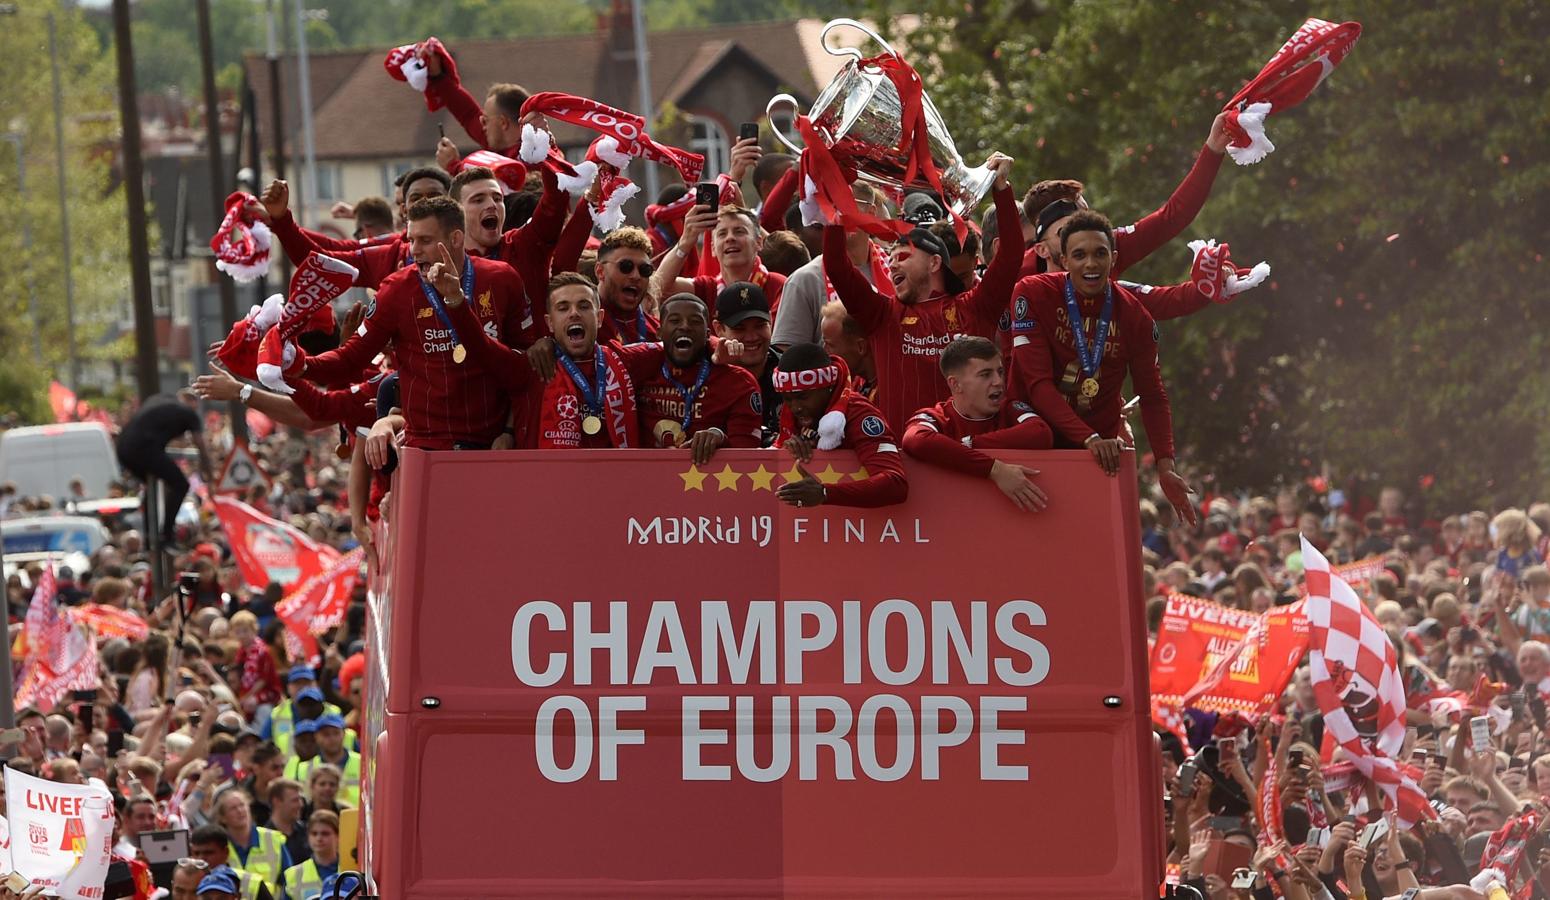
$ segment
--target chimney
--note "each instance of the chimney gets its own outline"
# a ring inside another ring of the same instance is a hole
[[[632,0],[610,0],[609,12],[598,14],[602,29],[603,47],[599,59],[600,70],[595,81],[598,92],[596,99],[622,109],[633,110],[637,104]]]

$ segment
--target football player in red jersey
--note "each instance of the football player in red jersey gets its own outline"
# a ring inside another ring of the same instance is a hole
[[[978,477],[987,477],[1022,510],[1039,511],[1047,505],[1046,495],[1031,479],[1038,471],[995,459],[982,451],[996,449],[1049,449],[1053,437],[1047,424],[1024,402],[1007,400],[1005,367],[996,345],[982,336],[962,336],[948,345],[939,362],[951,394],[949,400],[919,411],[911,418],[903,440],[904,451],[918,459]]]
[[[908,486],[896,442],[878,410],[848,387],[848,372],[842,361],[833,359],[817,344],[797,344],[785,350],[774,373],[775,388],[784,396],[780,417],[781,433],[776,445],[788,449],[801,462],[810,462],[814,450],[853,449],[869,477],[859,481],[843,481],[827,485],[798,465],[801,479],[778,488],[777,495],[781,501],[797,506],[835,505],[865,507],[876,507],[902,503],[908,496]]]

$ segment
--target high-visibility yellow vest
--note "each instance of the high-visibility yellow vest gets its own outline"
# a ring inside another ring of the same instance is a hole
[[[295,720],[294,701],[288,699],[275,707],[271,714],[271,734],[270,739],[284,754],[289,755],[292,751]],[[341,710],[334,704],[325,702],[324,706],[325,714],[342,715]],[[349,734],[347,740],[351,739]]]
[[[285,873],[285,892],[289,900],[303,900],[322,891],[324,878],[314,861],[309,859],[301,864],[288,868]]]
[[[346,750],[347,758],[344,766],[340,767],[342,772],[342,776],[337,798],[338,802],[358,807],[361,778],[360,764],[361,760],[360,754]],[[326,761],[321,754],[311,759],[304,761],[294,759],[290,762],[295,764],[294,775],[288,762],[286,776],[307,785],[313,769]]]
[[[271,889],[271,893],[277,893],[281,874],[284,869],[284,851],[286,840],[279,832],[263,827],[257,827],[258,844],[249,851],[244,861],[237,848],[233,843],[230,848],[230,858],[242,862],[241,870],[261,879]]]

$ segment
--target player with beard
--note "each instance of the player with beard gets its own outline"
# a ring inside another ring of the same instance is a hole
[[[1007,401],[1005,367],[995,344],[980,336],[965,336],[955,339],[942,354],[939,365],[951,392],[949,399],[913,415],[902,442],[905,452],[923,461],[974,476],[990,479],[1018,508],[1027,511],[1043,510],[1048,498],[1031,479],[1039,472],[1019,465],[1002,462],[981,451],[999,449],[1049,449],[1053,437],[1047,424],[1023,401]]]
[[[662,304],[661,343],[659,353],[641,358],[657,362],[654,368],[632,360],[629,367],[635,378],[643,439],[655,447],[689,447],[695,464],[705,464],[719,447],[752,448],[762,447],[762,402],[758,383],[748,371],[736,365],[714,364],[709,343],[709,313],[702,300],[692,294],[681,292]]]
[[[847,387],[848,376],[843,361],[833,359],[817,344],[796,344],[784,351],[775,373],[775,384],[784,396],[778,445],[789,450],[799,461],[796,469],[801,477],[776,489],[779,500],[798,507],[829,505],[861,507],[879,507],[903,502],[908,497],[908,485],[895,439],[876,408]],[[860,480],[841,480],[829,485],[810,474],[802,464],[811,461],[814,450],[852,449],[868,476]]]
[[[782,356],[770,343],[772,317],[768,300],[759,286],[750,282],[728,284],[717,296],[716,333],[721,341],[736,341],[740,347],[739,354],[731,361],[749,372],[760,386],[763,423],[762,446],[770,446],[779,434],[781,395],[774,386],[774,371]]]
[[[644,230],[630,225],[611,231],[599,245],[594,269],[602,311],[598,340],[605,342],[617,341],[624,345],[658,340],[659,321],[645,310],[645,302],[648,298],[652,271],[650,238]]]
[[[1055,431],[1056,447],[1086,447],[1109,475],[1117,474],[1121,453],[1122,387],[1128,373],[1139,399],[1143,420],[1156,462],[1159,483],[1180,517],[1193,524],[1198,520],[1186,481],[1175,471],[1175,452],[1170,407],[1159,369],[1157,326],[1135,295],[1125,286],[1111,279],[1114,256],[1112,227],[1103,215],[1083,210],[1071,217],[1060,237],[1068,272],[1040,274],[1020,280],[1015,293],[1013,370],[1019,391]],[[1196,290],[1191,282],[1180,290]]]
[[[470,340],[470,357],[484,365],[497,382],[514,394],[524,391],[526,426],[519,431],[528,449],[595,449],[641,447],[634,375],[649,371],[648,365],[663,358],[658,344],[604,345],[597,341],[599,309],[596,287],[579,273],[562,272],[549,281],[547,317],[552,336],[539,339],[524,355],[485,337]],[[458,305],[448,307],[454,327],[462,328],[473,312]]]
[[[509,229],[504,228],[506,210],[502,186],[489,168],[481,166],[464,167],[451,182],[450,196],[460,204],[465,215],[466,241],[469,252],[489,259],[502,261],[517,270],[525,285],[539,286],[547,283],[550,262],[566,219],[567,201],[565,193],[559,189],[555,174],[545,167],[538,168],[544,185],[541,197],[531,217],[520,227]],[[529,305],[536,308],[541,298],[529,296]]]
[[[363,246],[356,242],[346,242],[342,249],[338,240],[318,241],[315,234],[299,228],[288,208],[288,182],[276,180],[270,183],[259,198],[259,208],[249,207],[256,214],[261,211],[294,266],[299,266],[311,252],[334,257],[351,264],[358,272],[353,285],[377,290],[385,279],[411,263],[411,254],[406,227],[400,240],[369,243]],[[404,184],[406,202],[411,206],[427,199],[446,195],[450,185],[450,178],[438,168],[424,167],[407,173]]]
[[[713,209],[708,206],[698,205],[691,209],[685,220],[682,234],[674,249],[665,254],[653,279],[653,286],[659,296],[682,292],[695,293],[710,307],[715,303],[719,292],[729,284],[741,282],[753,283],[761,288],[772,313],[777,310],[786,278],[780,274],[769,272],[758,256],[763,244],[763,233],[753,212],[740,206],[728,205]],[[707,229],[711,232],[712,252],[720,271],[715,275],[697,275],[692,279],[677,277],[689,255]]]
[[[303,360],[305,377],[319,383],[336,383],[356,375],[391,342],[394,346],[399,372],[400,405],[404,410],[407,445],[429,449],[487,449],[505,430],[511,407],[509,396],[468,359],[468,342],[475,332],[515,345],[530,344],[533,325],[520,278],[509,265],[466,255],[463,248],[463,212],[456,202],[445,196],[420,201],[409,210],[409,246],[415,266],[399,270],[383,281],[360,331],[335,350]],[[451,325],[446,307],[448,300],[466,296],[476,319],[459,328]]]
[[[1017,204],[1008,180],[1012,159],[994,152],[985,164],[995,173],[994,200],[1001,236],[996,254],[980,282],[967,291],[949,268],[950,251],[928,229],[916,227],[898,241],[892,251],[891,275],[895,296],[889,296],[873,287],[857,268],[847,251],[847,230],[841,225],[827,225],[824,236],[824,270],[842,303],[867,336],[877,361],[878,403],[888,422],[901,426],[915,410],[934,405],[947,396],[946,385],[937,367],[937,357],[952,339],[961,334],[992,334],[1010,299],[1022,253]]]

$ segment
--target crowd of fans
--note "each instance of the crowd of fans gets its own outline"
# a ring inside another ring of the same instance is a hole
[[[703,465],[722,447],[780,447],[805,462],[815,450],[854,450],[868,477],[829,486],[809,475],[778,490],[789,505],[901,503],[909,491],[901,454],[990,480],[1018,509],[1037,513],[1047,498],[1033,471],[999,461],[983,450],[1064,448],[1086,453],[1111,476],[1134,440],[1126,412],[1135,405],[1151,449],[1145,477],[1157,496],[1142,507],[1148,598],[1174,590],[1257,611],[1296,599],[1302,533],[1338,562],[1383,556],[1388,569],[1370,584],[1374,611],[1403,649],[1407,676],[1424,683],[1528,685],[1532,699],[1499,740],[1501,756],[1465,760],[1455,725],[1418,715],[1416,746],[1431,753],[1423,783],[1447,805],[1438,824],[1365,848],[1353,845],[1348,796],[1324,788],[1317,762],[1320,724],[1303,675],[1262,731],[1308,762],[1284,782],[1287,847],[1249,847],[1258,878],[1286,896],[1387,896],[1439,870],[1429,848],[1445,838],[1467,868],[1478,865],[1480,840],[1534,796],[1543,717],[1534,692],[1550,671],[1543,541],[1546,513],[1471,513],[1431,523],[1386,489],[1370,511],[1335,491],[1196,500],[1175,464],[1173,424],[1159,365],[1159,322],[1199,312],[1252,284],[1215,246],[1198,251],[1190,281],[1166,288],[1129,284],[1116,276],[1183,233],[1209,196],[1229,137],[1219,116],[1173,197],[1131,226],[1118,228],[1087,206],[1080,181],[1040,180],[1017,199],[1007,156],[988,158],[994,209],[966,223],[927,190],[889,195],[849,172],[852,197],[817,199],[794,157],[763,151],[759,137],[743,136],[731,150],[731,169],[713,181],[668,186],[635,225],[598,226],[620,212],[602,192],[619,187],[619,142],[595,141],[586,156],[600,174],[576,190],[579,166],[529,151],[554,139],[521,86],[492,85],[482,104],[462,86],[446,49],[431,41],[418,48],[432,110],[444,105],[483,154],[474,160],[444,137],[429,163],[400,177],[394,202],[369,197],[335,212],[356,220],[352,240],[299,227],[282,181],[233,206],[227,221],[263,222],[309,287],[290,302],[256,307],[211,354],[219,365],[191,386],[205,400],[238,402],[284,426],[255,446],[275,482],[246,496],[251,505],[341,549],[371,542],[400,447],[428,450],[675,447]],[[129,860],[143,832],[187,827],[192,855],[173,871],[172,895],[309,896],[340,869],[340,815],[358,802],[363,583],[342,626],[324,637],[320,668],[289,657],[275,613],[280,586],[243,584],[209,512],[188,516],[148,524],[108,515],[112,536],[84,572],[58,571],[58,602],[92,601],[143,615],[153,630],[143,642],[105,641],[97,694],[20,712],[25,738],[12,765],[58,781],[103,780],[119,804],[118,849]],[[1267,755],[1224,742],[1194,786],[1177,784],[1183,750],[1165,745],[1173,850],[1184,878],[1223,898],[1222,845],[1256,841],[1253,767]],[[180,432],[224,436],[166,401],[140,410],[119,449],[125,470],[182,492],[184,475],[166,464],[162,446]],[[170,597],[151,590],[147,537],[196,578]],[[13,623],[24,615],[41,573],[35,565],[6,584]],[[1307,803],[1327,804],[1333,825],[1324,844],[1308,845]],[[307,303],[355,287],[370,293],[336,324],[332,306]],[[6,498],[9,513],[47,511],[39,498]]]
[[[1541,832],[1550,799],[1550,750],[1544,697],[1550,685],[1550,569],[1550,503],[1492,513],[1478,510],[1442,516],[1408,503],[1401,490],[1389,486],[1369,498],[1301,487],[1270,496],[1209,497],[1199,528],[1179,524],[1165,504],[1142,503],[1145,582],[1154,637],[1170,592],[1212,599],[1225,606],[1255,612],[1300,601],[1302,534],[1335,564],[1377,560],[1382,568],[1357,589],[1395,646],[1409,706],[1402,768],[1429,798],[1436,816],[1406,830],[1388,820],[1369,845],[1361,844],[1370,821],[1385,821],[1360,778],[1335,788],[1324,780],[1347,755],[1324,747],[1324,722],[1305,659],[1278,703],[1254,724],[1216,714],[1189,713],[1190,753],[1174,734],[1160,728],[1171,855],[1178,879],[1212,898],[1255,897],[1397,897],[1416,887],[1420,897],[1487,897],[1467,884],[1484,868],[1496,870],[1513,897],[1550,897],[1550,848]],[[1279,765],[1283,844],[1272,844],[1257,793],[1271,761]],[[1479,715],[1490,721],[1489,749],[1477,752],[1469,722]]]

